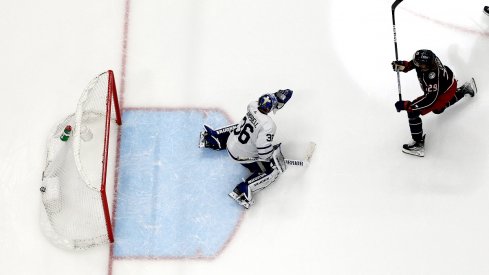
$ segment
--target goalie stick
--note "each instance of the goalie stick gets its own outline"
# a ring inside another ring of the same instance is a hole
[[[316,145],[314,142],[309,142],[307,148],[304,159],[289,159],[285,158],[284,160],[287,165],[296,166],[300,166],[305,167],[309,165],[313,154],[314,154],[315,149]],[[240,124],[233,124],[217,129],[215,129],[216,133],[219,134],[233,131]],[[199,148],[205,148],[205,143],[204,136],[206,132],[207,131],[205,131],[200,132]],[[253,160],[258,160],[256,159],[249,159],[250,161]]]
[[[316,145],[317,144],[313,142],[309,142],[307,148],[304,159],[289,159],[285,158],[283,159],[286,165],[297,166],[307,167],[310,163],[310,161],[314,153]],[[246,159],[241,159],[241,161],[257,161],[260,159],[256,158],[250,158]]]
[[[394,39],[395,57],[396,59],[394,60],[398,61],[398,54],[397,39],[396,30],[395,15],[395,11],[396,7],[404,0],[397,0],[392,4],[391,9],[392,13],[393,31]],[[398,70],[397,73],[398,91],[399,101],[402,101],[401,88],[400,78],[400,74]]]
[[[309,142],[304,159],[303,160],[285,159],[284,160],[287,165],[298,166],[302,166],[304,167],[309,165],[310,163],[310,161],[314,153],[316,145],[317,144],[313,142]]]

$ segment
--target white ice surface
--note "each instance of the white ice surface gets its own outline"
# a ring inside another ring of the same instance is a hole
[[[489,17],[481,12],[487,1],[406,0],[397,8],[396,19],[400,59],[409,59],[417,48],[431,48],[462,82],[474,76],[480,90],[476,98],[465,98],[440,116],[430,114],[422,118],[427,138],[425,159],[402,155],[401,145],[410,140],[406,114],[395,112],[393,104],[398,98],[396,74],[389,68],[394,54],[390,1],[291,0],[165,1],[36,1],[18,0],[0,2],[0,61],[1,99],[0,106],[0,274],[108,274],[112,262],[112,274],[403,274],[489,274],[489,139],[489,96]],[[313,140],[318,144],[312,164],[307,170],[291,169],[274,185],[259,194],[257,204],[247,212],[234,238],[219,257],[211,261],[187,260],[110,260],[108,246],[81,252],[67,252],[51,245],[41,233],[39,226],[40,196],[38,191],[45,157],[45,144],[49,131],[56,122],[74,111],[80,93],[93,76],[109,68],[115,72],[124,107],[220,107],[236,120],[240,119],[248,101],[264,93],[287,87],[295,91],[294,98],[274,118],[278,127],[276,141],[289,142]],[[401,74],[402,95],[406,100],[420,95],[415,74]]]

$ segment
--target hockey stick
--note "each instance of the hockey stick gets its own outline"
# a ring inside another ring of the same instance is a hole
[[[305,167],[309,165],[310,161],[315,150],[316,144],[313,142],[309,142],[308,148],[305,155],[304,159],[290,159],[284,158],[284,162],[288,165],[295,166],[300,166]],[[200,137],[199,148],[205,148],[205,144],[203,134],[203,132],[201,132]],[[251,158],[247,159],[241,159],[238,161],[256,161],[259,159],[255,158]]]
[[[396,32],[395,15],[395,11],[396,7],[404,0],[397,0],[391,5],[392,14],[393,30],[394,40],[395,56],[397,62],[398,60],[398,56],[397,37]],[[400,74],[398,70],[397,73],[398,91],[399,101],[402,101],[401,88],[400,78]]]
[[[308,148],[305,155],[304,159],[302,160],[284,159],[284,160],[287,165],[298,166],[304,166],[302,167],[308,166],[315,150],[316,144],[313,142],[309,142]]]
[[[286,165],[296,166],[307,167],[310,163],[310,161],[314,153],[316,145],[317,144],[313,142],[309,142],[305,155],[304,159],[289,159],[285,158],[283,159]],[[259,159],[255,158],[252,158],[248,159],[243,159],[243,161],[256,161]]]
[[[316,144],[313,142],[309,142],[308,148],[305,155],[304,159],[289,159],[285,158],[283,159],[285,163],[285,164],[293,166],[299,166],[306,167],[310,164],[310,160],[315,150]],[[242,161],[256,161],[260,160],[257,158],[247,158],[245,159],[237,159],[235,160]]]
[[[299,160],[295,159],[284,159],[284,161],[287,165],[296,166],[300,166],[304,167],[309,165],[310,161],[315,150],[316,144],[313,142],[309,142],[305,155],[304,159]],[[219,134],[223,133],[230,132],[237,128],[239,124],[232,124],[227,126],[213,130],[216,131],[218,135]],[[205,148],[205,146],[204,135],[205,131],[201,131],[200,134],[199,144],[199,148]],[[240,161],[255,161],[259,159],[257,159],[243,159]]]

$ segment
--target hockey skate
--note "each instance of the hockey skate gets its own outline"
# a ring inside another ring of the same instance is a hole
[[[254,200],[252,198],[249,202],[245,197],[244,194],[237,194],[240,192],[236,189],[232,191],[234,192],[229,193],[229,196],[232,198],[239,204],[247,209],[249,209],[250,206],[254,204]]]
[[[487,15],[489,15],[489,6],[486,6],[483,8],[483,12]]]
[[[249,198],[252,196],[246,196],[246,193],[251,192],[248,188],[247,184],[243,182],[234,188],[234,190],[228,195],[232,198],[239,204],[247,209],[249,209],[250,206],[254,204],[254,202],[253,198]],[[246,190],[241,190],[244,189]]]
[[[421,141],[413,141],[412,143],[408,144],[404,144],[403,147],[402,151],[407,154],[408,154],[420,157],[424,157],[424,148],[425,136],[424,134]]]
[[[472,97],[474,97],[477,92],[477,87],[474,78],[470,78],[472,79],[470,81],[463,84],[459,89],[459,90],[463,92],[464,95],[468,94],[469,95]]]

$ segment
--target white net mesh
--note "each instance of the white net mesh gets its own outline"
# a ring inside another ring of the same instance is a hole
[[[107,146],[111,132],[115,135],[117,124],[106,122],[107,105],[112,105],[109,120],[116,120],[116,107],[112,104],[111,95],[115,90],[112,72],[110,71],[101,74],[91,81],[81,96],[75,113],[69,116],[56,126],[49,137],[46,164],[42,180],[41,193],[45,211],[42,211],[42,226],[46,234],[52,241],[61,246],[78,249],[82,249],[110,242],[111,234],[110,219],[105,191],[105,185],[104,166],[107,162],[106,156]],[[68,124],[74,129],[72,135],[66,142],[60,138]]]

